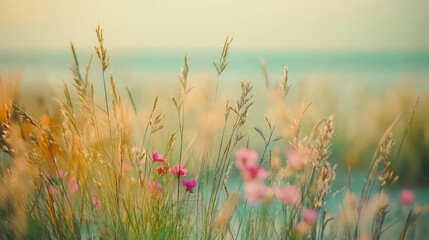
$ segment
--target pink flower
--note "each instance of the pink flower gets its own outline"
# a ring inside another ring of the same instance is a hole
[[[190,178],[189,183],[186,179],[182,179],[182,183],[184,187],[185,187],[187,192],[192,193],[193,193],[193,188],[195,187],[196,183],[195,179],[194,178]]]
[[[106,236],[107,234],[106,230],[103,228],[101,231],[101,236]]]
[[[77,181],[75,176],[72,177],[68,180],[67,185],[73,195],[78,189],[78,186]]]
[[[161,197],[162,195],[162,188],[161,184],[152,182],[149,182],[148,185],[149,193],[151,197]]]
[[[152,151],[152,155],[153,161],[158,162],[164,162],[163,156],[162,154],[158,154],[157,151]]]
[[[58,192],[57,188],[53,185],[49,185],[48,190],[50,193],[51,194],[53,195],[54,194]]]
[[[317,220],[318,215],[317,211],[313,210],[314,209],[304,208],[302,212],[302,216],[301,216],[303,221],[309,223],[315,223]]]
[[[263,180],[268,177],[268,173],[264,168],[260,167],[253,166],[251,167],[242,169],[241,171],[241,175],[244,181],[245,180],[252,180],[256,179]]]
[[[267,186],[262,182],[264,181],[257,180],[253,180],[251,181],[247,181],[244,183],[244,187],[245,197],[246,199],[250,205],[254,205],[262,201],[264,198],[268,190]]]
[[[294,205],[300,202],[301,198],[301,194],[299,189],[297,187],[287,184],[285,185],[284,185],[282,189],[278,190],[277,189],[276,195],[277,199],[281,201],[282,203],[287,204],[292,204]]]
[[[399,201],[403,206],[407,206],[411,204],[415,200],[416,196],[414,191],[409,189],[403,189],[400,193],[399,197]]]
[[[258,153],[256,151],[247,149],[245,148],[239,148],[235,153],[236,158],[236,162],[235,163],[237,168],[241,170],[246,169],[250,167],[256,167],[259,157]]]
[[[311,150],[301,145],[296,144],[292,144],[286,151],[286,156],[288,164],[288,165],[297,169],[300,169],[307,165],[310,159],[311,155]]]
[[[98,209],[99,205],[100,207],[102,203],[101,202],[96,196],[96,194],[94,190],[91,192],[92,197],[91,201],[93,205],[97,207]]]
[[[174,165],[170,170],[169,172],[174,176],[177,177],[182,176],[186,176],[187,169],[183,169],[183,168],[182,164],[177,164],[179,165]]]

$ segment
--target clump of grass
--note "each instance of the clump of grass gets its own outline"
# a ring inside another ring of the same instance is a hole
[[[396,165],[403,143],[414,117],[414,108],[395,154],[392,130],[399,120],[394,121],[386,130],[377,147],[360,195],[356,196],[352,188],[350,177],[342,205],[337,212],[330,212],[326,204],[340,192],[332,192],[332,184],[336,176],[336,166],[331,163],[331,145],[335,138],[334,115],[329,116],[315,123],[312,132],[303,131],[301,124],[311,104],[306,105],[296,117],[292,117],[292,138],[288,137],[278,126],[290,123],[279,112],[259,116],[267,125],[252,127],[260,137],[254,139],[248,134],[249,116],[256,98],[251,82],[241,81],[241,94],[232,105],[233,100],[225,101],[221,129],[210,129],[219,141],[211,142],[198,136],[191,139],[186,136],[194,130],[188,106],[192,93],[199,90],[189,84],[188,55],[184,55],[184,65],[179,75],[179,89],[171,99],[175,111],[170,115],[160,96],[148,101],[150,110],[142,127],[138,121],[142,113],[130,90],[126,88],[129,102],[124,102],[115,83],[114,75],[110,72],[110,87],[106,81],[105,76],[110,60],[105,47],[102,31],[99,25],[95,31],[98,43],[95,49],[101,68],[104,102],[98,103],[97,92],[89,75],[92,55],[82,75],[76,48],[70,43],[73,60],[71,67],[72,87],[64,80],[64,96],[57,99],[62,118],[56,123],[49,114],[39,119],[33,117],[17,104],[12,96],[8,99],[1,95],[0,118],[0,148],[12,160],[0,168],[0,237],[6,239],[22,238],[27,239],[293,239],[383,239],[388,229],[402,221],[403,227],[396,232],[402,240],[410,236],[421,236],[416,224],[429,206],[412,205],[414,193],[406,192],[401,202],[403,210],[401,218],[392,213],[391,206],[395,203],[386,195],[398,178]],[[291,87],[287,67],[279,83],[271,86],[263,63],[265,82],[273,106],[282,107]],[[214,63],[218,78],[214,101],[216,106],[219,77],[228,64],[227,58],[232,38],[226,38],[219,63]],[[203,150],[193,147],[194,141],[207,141]],[[260,140],[264,146],[260,151],[252,150],[252,145]],[[212,109],[213,105],[206,103],[205,109]],[[131,122],[131,115],[135,116],[137,123]],[[178,120],[171,124],[168,119]],[[138,132],[132,129],[137,124]]]

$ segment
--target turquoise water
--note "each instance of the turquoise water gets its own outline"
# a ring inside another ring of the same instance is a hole
[[[385,53],[365,52],[343,53],[321,52],[317,53],[295,52],[252,52],[236,51],[232,49],[229,57],[230,63],[223,77],[256,80],[262,78],[260,60],[264,58],[270,79],[277,80],[283,73],[283,66],[288,65],[290,77],[303,78],[314,76],[327,76],[332,78],[350,79],[367,83],[388,84],[404,81],[404,79],[411,80],[421,87],[428,88],[429,62],[429,52],[415,53]],[[151,51],[149,52],[125,53],[111,53],[111,68],[119,79],[126,79],[126,83],[142,82],[150,82],[151,78],[163,78],[176,80],[176,75],[183,64],[183,53],[166,51],[158,52]],[[23,81],[45,81],[51,83],[58,83],[63,77],[70,78],[68,66],[72,63],[72,55],[67,52],[45,52],[41,53],[11,52],[0,52],[0,70],[22,70]],[[190,51],[188,54],[191,77],[203,73],[215,74],[212,61],[218,61],[220,51]],[[85,66],[89,59],[90,53],[85,52],[77,53],[82,66]],[[93,64],[98,64],[95,58]]]

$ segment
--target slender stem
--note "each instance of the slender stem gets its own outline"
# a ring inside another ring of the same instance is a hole
[[[245,206],[244,206],[242,215],[240,221],[239,225],[235,239],[239,239],[238,238],[240,231],[243,220],[245,213],[247,205],[247,201],[246,200]]]
[[[216,85],[215,96],[214,103],[214,107],[215,107],[217,100],[218,90],[219,86],[220,74],[217,75]]]
[[[119,195],[119,187],[118,170],[120,171],[121,166],[117,167],[116,169],[114,158],[114,150],[112,132],[110,118],[109,104],[108,103],[107,90],[105,78],[105,69],[102,61],[101,60],[102,75],[104,91],[105,98],[105,102],[108,120],[109,132],[111,145],[112,151],[111,161],[114,169],[115,187],[115,194],[116,204],[117,218],[120,218]]]

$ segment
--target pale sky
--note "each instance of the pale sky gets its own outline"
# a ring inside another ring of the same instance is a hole
[[[94,31],[98,21],[104,30],[106,44],[109,48],[124,51],[144,50],[151,49],[157,50],[162,49],[185,51],[191,49],[216,49],[221,47],[226,36],[234,36],[234,48],[246,50],[330,51],[416,51],[429,50],[429,1],[425,0],[272,0],[268,1],[256,0],[219,0],[215,1],[199,0],[63,0],[0,0],[0,51],[11,50],[58,50],[67,49],[70,39],[81,49],[91,50],[96,40]]]

